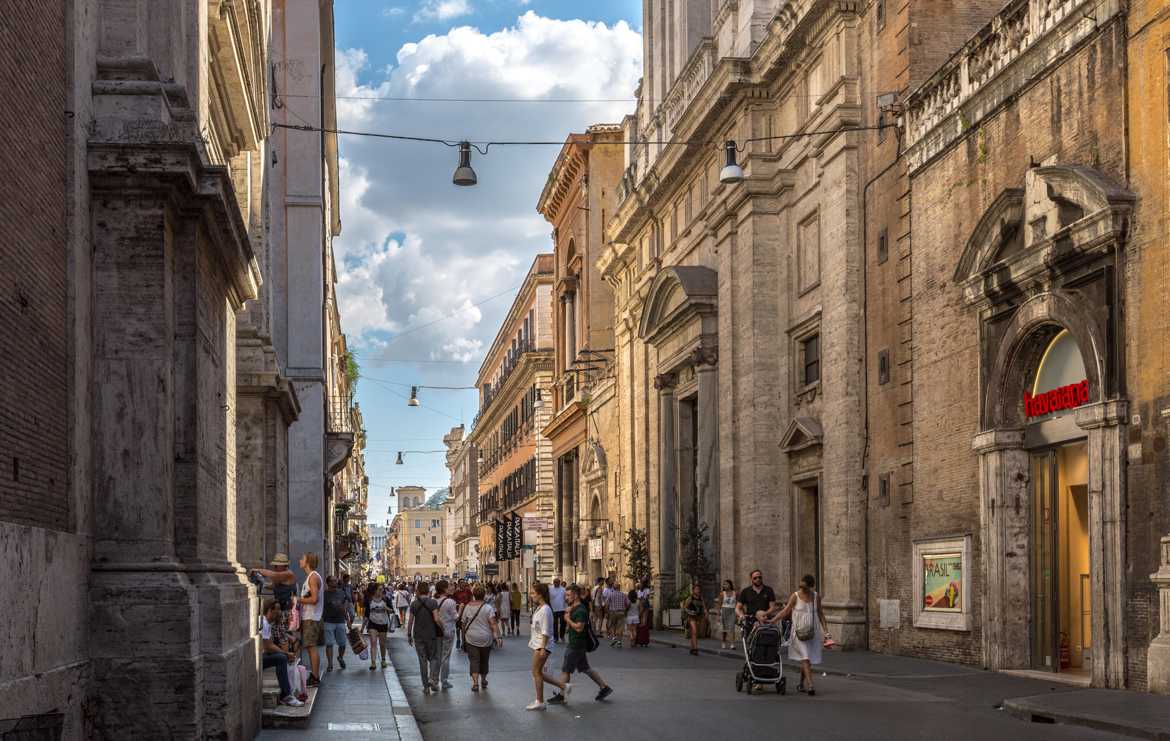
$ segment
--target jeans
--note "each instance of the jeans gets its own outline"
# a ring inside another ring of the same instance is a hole
[[[439,659],[440,664],[439,679],[444,683],[449,681],[451,660],[454,643],[454,638],[448,634],[446,637],[438,639]]]
[[[278,652],[267,652],[263,654],[262,663],[262,668],[267,668],[271,667],[275,668],[281,695],[280,699],[285,699],[291,695],[291,689],[288,676],[288,658],[286,654]]]
[[[514,634],[519,634],[520,618],[521,617],[519,609],[513,608],[510,618],[512,630]]]
[[[423,687],[426,688],[439,683],[440,662],[438,640],[434,638],[421,640],[415,639],[414,644],[420,667],[420,676]]]
[[[564,611],[554,611],[554,640],[558,641],[558,642],[564,639],[565,626]]]

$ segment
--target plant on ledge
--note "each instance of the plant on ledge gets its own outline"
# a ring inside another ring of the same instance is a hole
[[[646,529],[630,528],[626,533],[622,548],[626,555],[626,566],[627,576],[638,584],[653,577],[648,535]]]

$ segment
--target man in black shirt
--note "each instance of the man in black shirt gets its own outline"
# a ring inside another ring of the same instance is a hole
[[[737,599],[736,609],[738,617],[742,619],[748,616],[755,620],[760,611],[769,612],[775,608],[776,601],[774,592],[771,587],[764,585],[761,571],[757,569],[751,572],[751,584],[742,590]]]

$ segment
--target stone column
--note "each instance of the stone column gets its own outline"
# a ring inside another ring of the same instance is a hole
[[[654,385],[659,394],[659,542],[657,571],[662,598],[659,603],[668,608],[673,607],[669,602],[673,600],[675,585],[677,558],[676,536],[678,524],[676,520],[677,503],[675,437],[675,397],[674,390],[675,378],[672,373],[655,376]]]
[[[984,586],[981,601],[983,653],[985,667],[993,669],[1026,668],[1031,666],[1030,614],[1031,581],[1029,567],[1031,493],[1030,484],[1031,475],[1029,454],[1022,448],[1024,436],[1022,430],[993,430],[982,432],[974,438],[973,448],[980,456],[980,486],[981,568]]]
[[[1126,591],[1125,586],[1126,552],[1125,535],[1125,446],[1124,433],[1127,405],[1124,401],[1108,401],[1078,408],[1075,413],[1076,425],[1088,432],[1088,464],[1089,532],[1092,629],[1092,684],[1097,687],[1124,688],[1126,683],[1125,630]]]
[[[720,567],[721,544],[722,540],[720,510],[718,422],[719,418],[718,354],[716,349],[700,349],[695,352],[694,363],[698,387],[698,434],[697,447],[698,453],[696,486],[699,498],[700,519],[708,525],[710,538],[708,553],[712,568],[708,584],[703,585],[705,594],[710,589],[709,596],[714,597],[715,583],[722,578]]]
[[[1160,570],[1150,577],[1158,589],[1159,618],[1160,632],[1150,644],[1147,654],[1147,683],[1150,691],[1162,694],[1170,694],[1170,534],[1160,540]]]

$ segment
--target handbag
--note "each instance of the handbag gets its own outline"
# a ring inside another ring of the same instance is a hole
[[[805,641],[811,640],[815,635],[815,613],[817,599],[815,592],[809,610],[801,612],[795,624],[795,635],[798,640]]]
[[[462,651],[467,652],[467,640],[466,633],[469,626],[473,624],[485,605],[485,603],[482,603],[470,620],[465,622],[461,621],[460,632],[461,647]]]

